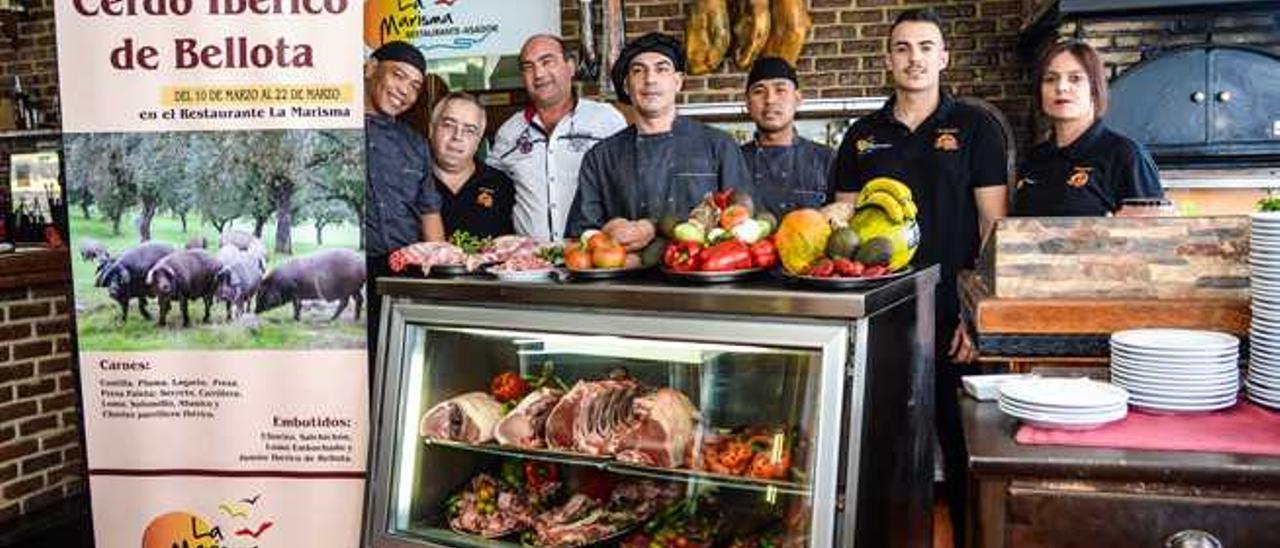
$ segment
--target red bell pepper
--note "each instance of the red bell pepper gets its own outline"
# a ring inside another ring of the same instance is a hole
[[[529,461],[525,461],[523,466],[524,468],[526,485],[535,492],[539,491],[541,487],[558,480],[558,472],[554,464],[541,462]]]
[[[712,196],[713,204],[719,209],[723,210],[730,205],[734,189],[728,189],[722,191],[714,192]]]
[[[776,247],[771,239],[763,239],[752,244],[749,249],[752,257],[752,262],[755,267],[769,269],[778,263],[778,253]]]
[[[714,272],[747,269],[752,267],[752,257],[749,249],[746,244],[738,240],[731,240],[716,244],[702,251],[700,255],[701,264],[701,270],[705,272]]]
[[[670,242],[664,251],[663,264],[670,270],[677,272],[690,272],[698,270],[701,262],[702,246],[694,242]]]

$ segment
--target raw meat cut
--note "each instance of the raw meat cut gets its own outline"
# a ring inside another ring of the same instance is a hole
[[[686,395],[674,389],[664,388],[646,394],[644,388],[636,381],[624,378],[595,381],[579,381],[552,410],[546,421],[546,439],[549,448],[598,455],[614,455],[625,462],[664,467],[684,467],[693,440],[695,427],[700,415]]]
[[[541,448],[546,445],[545,436],[547,419],[553,409],[563,396],[563,391],[544,387],[534,391],[524,397],[515,408],[499,421],[494,430],[494,436],[501,445],[529,448]]]
[[[470,392],[450,399],[435,405],[424,414],[419,425],[420,436],[428,438],[477,444],[492,440],[495,426],[502,417],[502,405],[485,392]]]
[[[533,508],[526,497],[508,488],[489,475],[481,474],[471,480],[467,489],[456,495],[450,505],[449,525],[455,531],[478,535],[488,538],[495,538],[528,528],[534,519]]]
[[[632,413],[627,422],[613,432],[607,450],[620,461],[659,467],[683,467],[689,450],[693,443],[698,412],[684,393],[668,388],[662,388],[652,393],[635,399],[631,405]]]

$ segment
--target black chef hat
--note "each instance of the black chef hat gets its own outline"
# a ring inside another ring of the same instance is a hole
[[[750,71],[747,82],[747,89],[749,90],[753,84],[763,80],[776,79],[785,79],[789,80],[798,87],[798,82],[795,70],[787,61],[781,58],[773,57],[761,57],[754,62]]]
[[[651,32],[640,37],[628,43],[624,46],[611,70],[610,77],[619,100],[630,105],[630,98],[625,89],[625,83],[631,61],[641,53],[652,52],[658,53],[667,57],[672,61],[676,70],[682,72],[686,71],[686,58],[683,46],[679,41],[672,37],[661,33]]]
[[[406,42],[400,41],[392,41],[384,44],[374,51],[372,57],[380,61],[396,61],[408,64],[416,68],[425,75],[426,73],[426,62],[424,56],[418,48]]]

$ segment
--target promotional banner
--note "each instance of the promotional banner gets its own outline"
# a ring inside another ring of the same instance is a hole
[[[137,1],[70,0],[55,3],[71,237],[79,364],[89,480],[96,544],[100,548],[265,548],[272,547],[351,548],[359,545],[367,451],[368,397],[365,316],[365,260],[360,244],[364,203],[364,163],[361,5],[347,0],[189,0]]]
[[[561,34],[560,0],[522,0],[518,3],[507,0],[365,0],[364,40],[367,47],[373,49],[388,41],[401,40],[415,44],[428,59],[473,56],[516,54],[528,36],[542,33]]]

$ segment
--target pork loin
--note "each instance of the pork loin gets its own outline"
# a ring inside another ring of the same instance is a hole
[[[502,405],[486,392],[469,392],[439,403],[428,410],[421,419],[419,431],[422,436],[428,438],[477,444],[492,440],[495,426],[502,417]]]
[[[670,388],[663,388],[651,393],[637,398],[632,402],[630,419],[617,427],[610,438],[606,452],[614,454],[619,461],[659,467],[683,467],[694,438],[699,413],[684,393]]]
[[[546,422],[546,438],[548,447],[559,450],[572,451],[594,455],[604,455],[614,429],[629,418],[631,411],[631,402],[641,390],[641,384],[631,379],[610,379],[597,381],[578,381],[551,411]]]
[[[526,448],[545,448],[545,436],[547,419],[553,409],[563,396],[563,391],[545,387],[534,391],[524,397],[515,408],[498,422],[494,430],[494,436],[500,445]]]

